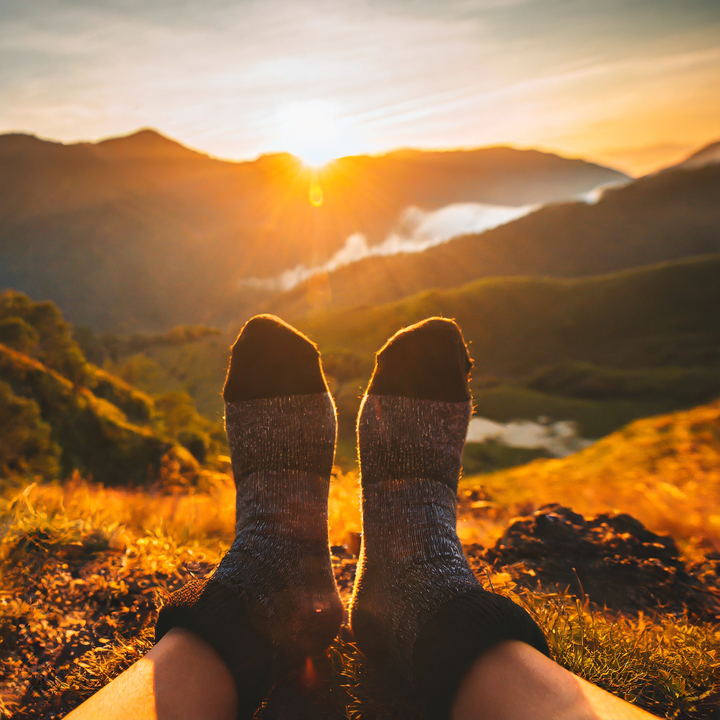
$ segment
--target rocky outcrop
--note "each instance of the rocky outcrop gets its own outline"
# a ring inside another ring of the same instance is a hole
[[[509,573],[518,584],[532,588],[566,587],[576,596],[589,598],[593,603],[623,612],[654,611],[681,613],[687,611],[693,618],[720,622],[720,554],[710,552],[702,565],[687,567],[673,538],[653,533],[628,514],[602,514],[589,519],[557,503],[542,507],[531,516],[516,519],[510,523],[493,549],[475,545],[465,548],[471,563],[478,572],[487,566]]]

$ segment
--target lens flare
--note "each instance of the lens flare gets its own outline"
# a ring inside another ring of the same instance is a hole
[[[320,184],[316,182],[311,183],[309,194],[309,198],[312,205],[316,207],[322,205],[324,197],[322,188]]]

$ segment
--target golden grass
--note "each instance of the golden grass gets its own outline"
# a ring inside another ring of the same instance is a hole
[[[234,535],[235,505],[235,489],[232,477],[224,473],[203,471],[198,487],[169,492],[127,488],[109,488],[89,482],[76,475],[66,483],[31,483],[19,492],[0,499],[0,512],[6,533],[12,526],[12,535],[41,531],[49,533],[57,544],[89,543],[95,535],[105,548],[123,550],[150,537],[167,539],[177,545],[195,544],[217,552],[230,546]],[[361,529],[359,481],[356,474],[336,471],[331,480],[329,510],[330,543],[337,546],[345,542],[348,533],[358,533]]]
[[[105,547],[124,551],[128,545],[148,537],[167,537],[177,544],[199,543],[209,548],[228,546],[232,540],[234,523],[234,486],[229,476],[219,473],[204,473],[205,489],[178,493],[150,492],[138,489],[107,488],[87,482],[78,476],[66,483],[31,483],[17,496],[3,501],[6,521],[11,523],[15,534],[46,529],[60,544],[85,543],[95,535],[101,536]]]
[[[558,502],[584,514],[616,511],[630,513],[653,531],[672,535],[681,545],[704,540],[720,548],[720,401],[691,410],[638,420],[581,452],[563,459],[534,461],[524,466],[487,475],[464,478],[461,482],[461,491],[482,485],[499,505],[511,508],[538,506],[550,502]]]
[[[103,488],[76,478],[66,485],[35,483],[5,501],[2,550],[6,560],[3,583],[5,593],[13,592],[12,583],[23,579],[21,567],[26,560],[29,568],[39,552],[49,563],[42,572],[47,574],[55,556],[79,545],[94,563],[121,557],[123,572],[138,571],[126,579],[99,579],[95,586],[111,597],[122,598],[133,578],[156,577],[197,561],[213,563],[219,560],[232,538],[234,490],[228,476],[207,473],[203,489],[173,494]],[[682,618],[667,616],[641,616],[636,619],[597,611],[567,594],[519,590],[504,572],[479,579],[528,608],[545,630],[556,661],[590,681],[653,712],[675,718],[709,718],[720,696],[720,631],[713,625],[692,625]],[[257,715],[258,720],[290,716],[370,718],[419,718],[418,712],[390,689],[364,663],[354,644],[338,639],[316,665],[321,689],[310,695],[299,689],[297,677],[280,684]],[[129,637],[126,628],[118,627],[106,643],[85,653],[38,686],[44,695],[56,696],[71,707],[101,687],[145,653],[152,644],[151,623]],[[358,485],[355,475],[336,475],[332,482],[330,519],[334,541],[359,528]],[[2,607],[2,626],[15,627],[19,621],[42,628],[57,621],[51,613],[43,617],[26,604],[9,601],[7,593]],[[498,517],[491,525],[502,523]]]
[[[227,474],[203,471],[198,487],[170,491],[106,488],[75,477],[65,484],[36,482],[14,491],[7,485],[0,501],[0,553],[3,559],[0,595],[0,646],[21,624],[38,637],[63,637],[68,628],[81,628],[81,614],[94,608],[96,628],[103,622],[98,592],[109,605],[127,603],[124,618],[134,617],[128,587],[144,582],[155,598],[186,581],[187,572],[203,572],[219,561],[233,539],[235,487]],[[537,461],[519,469],[461,480],[459,532],[463,541],[492,545],[514,511],[556,500],[588,514],[612,508],[629,512],[655,531],[669,532],[687,543],[701,536],[717,541],[717,498],[720,494],[720,402],[686,412],[638,421],[578,455],[555,461]],[[691,623],[684,617],[647,614],[633,617],[602,611],[562,591],[544,592],[518,588],[507,573],[480,574],[480,581],[528,608],[547,635],[554,658],[571,671],[629,701],[668,718],[711,718],[720,699],[720,630],[717,625]],[[297,676],[279,684],[255,717],[259,720],[295,716],[353,718],[419,718],[417,710],[395,694],[367,667],[354,644],[338,639],[316,666],[321,689],[308,695]],[[42,703],[47,695],[66,710],[94,692],[144,654],[152,644],[152,614],[132,629],[122,619],[97,646],[40,677],[37,669],[25,670],[22,654],[4,656],[3,694],[17,675],[17,687],[36,687],[27,703]],[[361,528],[358,475],[336,471],[331,482],[329,516],[331,545],[342,545]],[[87,574],[87,603],[68,614],[54,598],[73,562]],[[490,502],[471,492],[481,483],[491,493]],[[8,713],[17,709],[18,695],[9,694]],[[45,586],[57,589],[41,596]],[[36,600],[28,601],[30,585]]]

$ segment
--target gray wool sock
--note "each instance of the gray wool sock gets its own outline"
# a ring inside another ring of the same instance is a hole
[[[376,369],[358,418],[358,438],[362,480],[363,540],[351,610],[351,624],[359,648],[381,670],[413,691],[434,717],[447,715],[455,692],[465,672],[481,653],[503,639],[521,639],[547,653],[547,646],[541,631],[526,612],[504,597],[484,591],[468,565],[456,532],[457,488],[465,439],[473,408],[466,383],[470,362],[459,328],[449,320],[433,319],[400,332],[378,353]]]
[[[226,427],[237,493],[235,541],[210,579],[196,579],[172,595],[160,613],[156,628],[156,641],[175,625],[191,629],[211,644],[223,658],[235,678],[242,716],[251,716],[277,677],[324,650],[336,636],[342,620],[343,608],[334,582],[328,542],[328,495],[336,435],[335,408],[324,381],[317,350],[305,337],[273,316],[258,316],[247,323],[236,343],[224,392]]]
[[[266,617],[275,655],[280,659],[293,657],[302,648],[301,658],[322,651],[337,634],[343,610],[331,568],[328,538],[328,492],[334,454],[336,428],[334,402],[328,393],[249,400],[225,405],[225,419],[234,475],[237,480],[236,515],[236,536],[232,546],[215,572],[214,579],[257,601],[257,610]]]

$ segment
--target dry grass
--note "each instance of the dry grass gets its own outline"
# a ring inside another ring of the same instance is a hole
[[[66,485],[34,483],[2,499],[2,590],[0,594],[0,644],[3,672],[0,683],[6,718],[58,718],[142,656],[151,647],[153,621],[162,598],[194,574],[204,573],[219,560],[233,539],[234,489],[229,477],[220,473],[204,473],[199,487],[171,492],[103,488],[76,477]],[[644,615],[633,618],[601,611],[563,592],[541,592],[518,588],[504,571],[489,575],[482,571],[479,580],[524,605],[544,628],[556,660],[574,672],[610,691],[653,712],[671,718],[712,718],[720,697],[720,630],[714,625],[691,624],[685,617]],[[301,670],[279,684],[255,717],[265,720],[290,716],[363,719],[420,718],[421,714],[368,667],[354,645],[346,639],[337,639],[325,656],[317,660],[312,684]],[[331,544],[341,544],[360,527],[358,478],[351,473],[335,475],[331,488]],[[461,495],[461,527],[467,538],[494,540],[511,509]],[[674,467],[699,472],[710,450],[698,448],[696,435],[687,444],[688,460],[676,457]],[[718,415],[713,408],[690,416],[698,433]],[[689,497],[693,487],[689,480],[679,488]],[[693,533],[709,512],[688,526]],[[667,473],[669,459],[654,464]],[[651,434],[653,448],[662,423]]]
[[[595,514],[607,511],[628,512],[654,532],[670,534],[683,546],[700,542],[720,549],[720,401],[686,411],[638,420],[581,452],[560,460],[536,460],[524,466],[488,475],[463,478],[460,491],[482,485],[496,503],[503,507],[525,511],[549,502],[558,502],[584,514]]]
[[[637,618],[595,610],[589,604],[560,590],[556,593],[542,593],[516,588],[510,580],[495,577],[494,589],[521,604],[533,615],[544,631],[555,660],[574,673],[626,700],[662,717],[673,718],[714,717],[720,700],[720,629],[714,624],[692,624],[684,617],[641,614]]]
[[[0,499],[0,515],[7,531],[12,527],[15,534],[44,527],[55,536],[62,537],[64,542],[79,542],[94,532],[101,532],[107,545],[114,549],[123,549],[130,543],[147,536],[172,538],[178,545],[197,544],[207,548],[228,547],[234,535],[235,488],[231,477],[225,473],[204,471],[197,487],[180,488],[174,492],[105,487],[87,482],[77,475],[66,483],[32,483],[16,493]],[[359,481],[356,474],[336,471],[331,480],[329,523],[331,544],[340,545],[349,532],[361,532]]]
[[[163,493],[129,489],[107,488],[89,483],[77,476],[67,483],[32,483],[16,496],[3,501],[5,522],[12,528],[11,537],[31,532],[48,531],[61,544],[85,542],[95,534],[110,549],[122,550],[139,540],[149,537],[164,537],[179,545],[200,544],[209,548],[220,548],[224,541],[228,546],[232,539],[234,520],[234,488],[231,478],[221,473],[204,473],[202,490],[192,489],[186,492]]]

